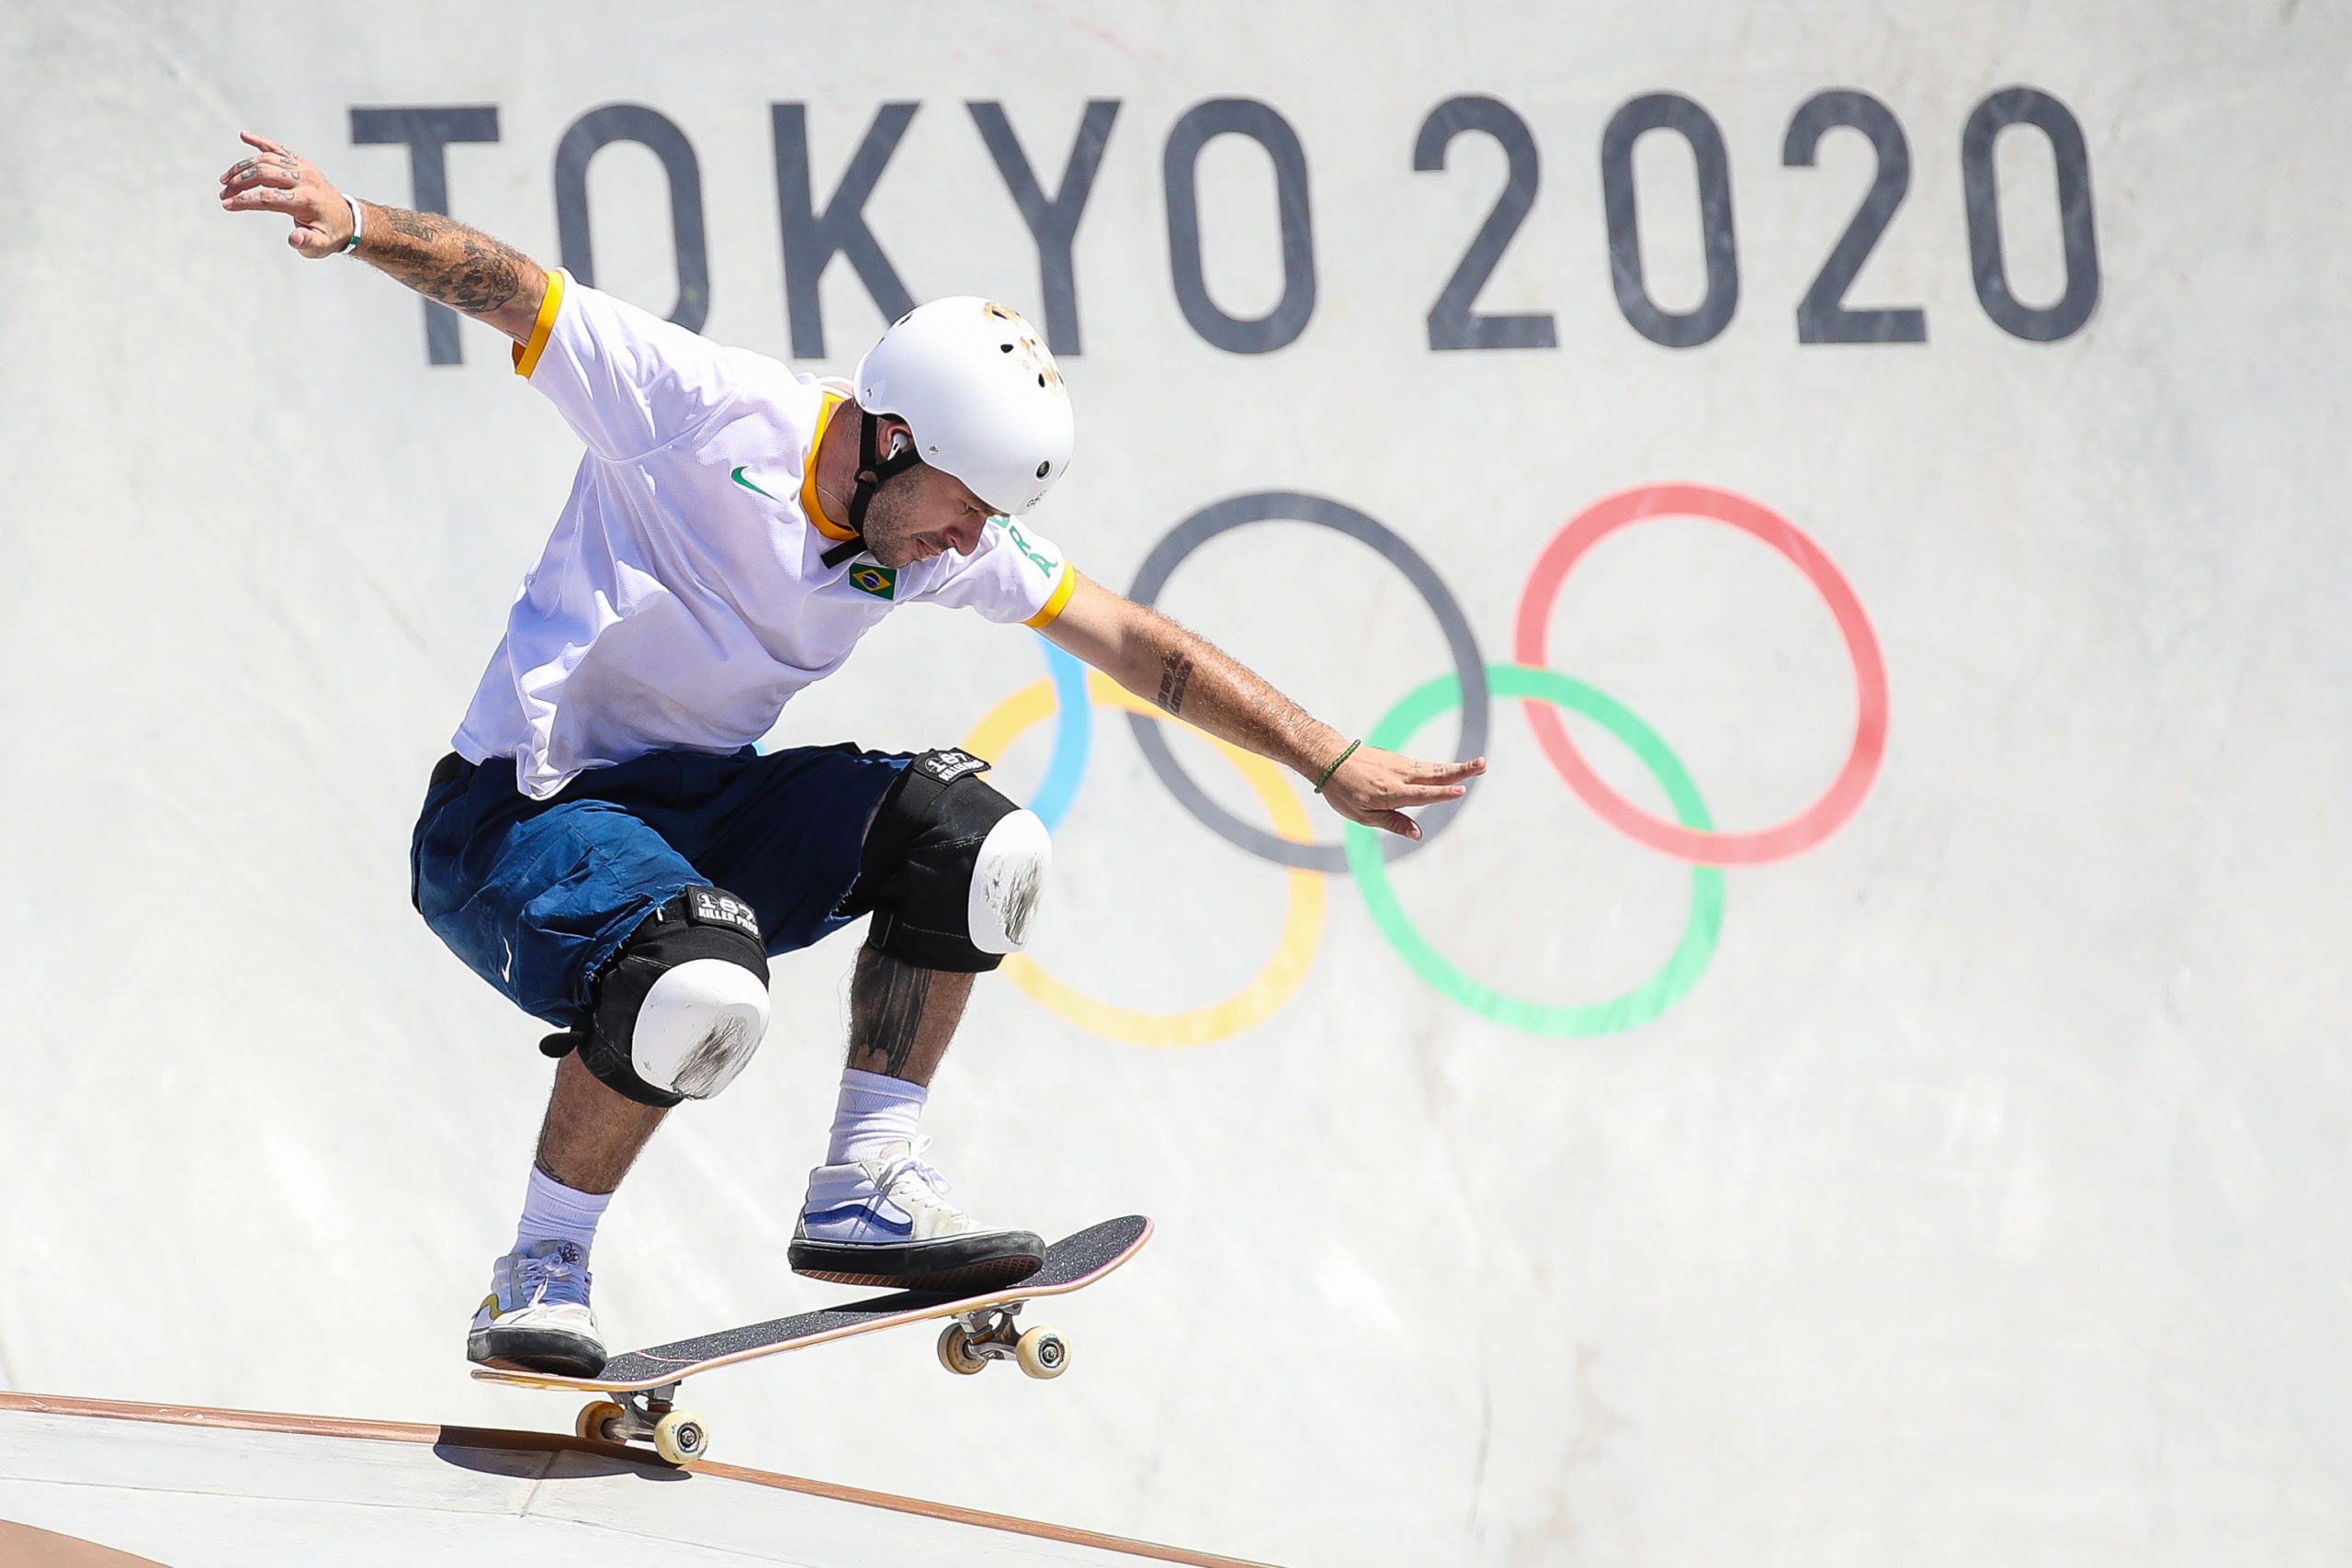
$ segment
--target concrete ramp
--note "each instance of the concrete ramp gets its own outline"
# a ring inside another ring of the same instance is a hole
[[[912,1568],[937,1563],[1114,1565],[1154,1562],[1242,1568],[1236,1560],[718,1463],[674,1468],[635,1450],[553,1435],[0,1393],[0,1563],[9,1568],[259,1568],[334,1562],[341,1568],[500,1565],[521,1562],[639,1561],[690,1568],[787,1563],[797,1568]]]
[[[450,321],[361,262],[297,259],[281,223],[216,210],[240,126],[283,139],[357,197],[448,213],[714,342],[843,376],[907,300],[981,293],[1046,330],[1078,411],[1075,463],[1031,521],[1093,581],[1147,597],[1368,745],[1491,757],[1464,809],[1392,866],[1296,777],[1239,763],[1011,626],[910,605],[781,715],[766,745],[967,746],[1055,831],[1052,883],[1020,959],[981,980],[922,1122],[959,1205],[1053,1236],[1133,1212],[1159,1227],[1136,1263],[1052,1312],[1075,1349],[1066,1378],[949,1377],[910,1330],[688,1383],[724,1461],[1322,1568],[2343,1568],[2352,1554],[2352,6],[2342,0],[1516,0],[896,5],[594,0],[485,8],[447,0],[6,0],[0,16],[0,1387],[568,1432],[577,1401],[468,1379],[463,1334],[515,1223],[548,1085],[544,1032],[440,946],[409,902],[417,807],[572,483],[583,447],[487,327]],[[276,1562],[335,1531],[322,1562],[467,1561],[543,1540],[681,1542],[605,1561],[990,1562],[1113,1550],[704,1470],[679,1480],[563,1444],[458,1464],[436,1427],[406,1439],[17,1414],[0,1513],[171,1563]],[[855,929],[775,961],[768,1041],[725,1097],[673,1114],[612,1204],[593,1255],[599,1325],[622,1348],[831,1306],[843,1292],[789,1272],[790,1231],[835,1105]]]

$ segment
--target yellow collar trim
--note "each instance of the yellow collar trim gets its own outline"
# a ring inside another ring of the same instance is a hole
[[[804,513],[825,537],[838,541],[845,541],[855,536],[852,530],[834,524],[826,514],[819,496],[816,481],[818,455],[833,413],[846,400],[837,394],[828,393],[804,464],[805,473],[801,499]]]

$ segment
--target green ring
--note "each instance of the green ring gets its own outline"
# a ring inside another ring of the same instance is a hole
[[[1693,864],[1690,913],[1681,939],[1660,970],[1630,992],[1600,1003],[1556,1007],[1522,1000],[1475,981],[1436,951],[1408,920],[1394,891],[1376,830],[1351,823],[1346,829],[1346,857],[1374,923],[1412,969],[1438,992],[1475,1012],[1522,1032],[1551,1037],[1591,1037],[1628,1030],[1659,1016],[1688,991],[1706,967],[1718,939],[1724,904],[1724,874],[1720,867]],[[1611,731],[1637,756],[1664,787],[1684,828],[1712,829],[1712,819],[1688,772],[1657,734],[1618,702],[1584,682],[1546,669],[1497,663],[1487,667],[1490,691],[1494,695],[1537,699],[1585,715]],[[1461,704],[1459,676],[1449,672],[1413,690],[1374,726],[1364,743],[1382,750],[1398,750],[1427,722]]]

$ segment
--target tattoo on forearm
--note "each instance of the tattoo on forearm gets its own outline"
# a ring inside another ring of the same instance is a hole
[[[438,214],[395,209],[380,209],[390,233],[379,238],[372,226],[363,252],[366,260],[419,292],[469,314],[484,314],[503,306],[520,290],[528,258],[500,242]]]
[[[1137,609],[1153,644],[1161,648],[1161,677],[1152,699],[1158,707],[1172,716],[1183,716],[1192,682],[1198,676],[1203,696],[1187,720],[1221,739],[1312,775],[1330,756],[1326,744],[1332,733],[1261,678],[1200,637],[1181,627],[1157,610]],[[1130,666],[1121,680],[1136,680],[1148,667]]]
[[[851,987],[851,1065],[895,1077],[902,1076],[916,1046],[932,987],[933,971],[910,965],[869,948],[860,952]]]
[[[1188,683],[1194,669],[1194,661],[1180,649],[1171,649],[1163,656],[1161,679],[1154,700],[1157,705],[1172,716],[1181,714]]]

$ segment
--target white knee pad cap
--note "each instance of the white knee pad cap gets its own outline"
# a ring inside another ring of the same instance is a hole
[[[1036,906],[1051,859],[1051,839],[1042,820],[1027,809],[1015,810],[998,820],[978,850],[969,889],[967,918],[971,944],[982,953],[1002,954],[1019,951],[1024,944],[1026,931]]]
[[[707,1099],[724,1089],[751,1060],[769,1027],[770,1005],[766,986],[743,965],[720,959],[700,957],[669,969],[649,988],[633,1024],[631,1049],[634,1070],[648,1085],[687,1098]]]

